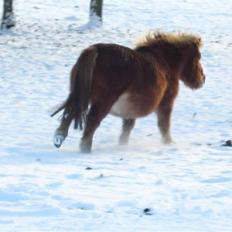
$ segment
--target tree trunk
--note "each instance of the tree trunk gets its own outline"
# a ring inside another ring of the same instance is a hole
[[[95,24],[98,25],[102,23],[102,12],[103,0],[91,0],[90,5],[90,22]]]
[[[15,23],[13,11],[13,0],[4,0],[3,10],[3,14],[1,28],[7,28],[7,29],[12,27],[15,26]]]

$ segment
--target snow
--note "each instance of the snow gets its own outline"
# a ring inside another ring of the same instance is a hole
[[[209,1],[195,0],[176,1],[166,0],[161,1],[153,0],[104,1],[103,27],[94,29],[82,27],[88,23],[89,1],[35,0],[15,0],[16,27],[9,31],[5,30],[0,32],[0,127],[1,131],[0,146],[0,231],[159,231],[164,232],[191,231],[231,231],[232,193],[232,148],[221,146],[224,140],[231,139],[232,114],[231,99],[232,33],[232,1],[214,0]],[[202,61],[207,79],[203,89],[192,91],[181,84],[180,92],[175,105],[172,122],[172,133],[175,143],[169,146],[162,145],[156,125],[156,119],[154,115],[138,120],[131,136],[130,143],[127,147],[118,147],[117,143],[122,121],[110,115],[103,122],[94,137],[93,152],[87,155],[79,153],[78,145],[81,133],[70,129],[69,136],[59,150],[52,145],[53,134],[59,123],[56,119],[49,117],[49,110],[64,100],[68,92],[69,73],[82,49],[96,42],[113,42],[132,47],[135,39],[148,30],[159,29],[165,31],[187,31],[201,35],[204,42],[202,53]]]

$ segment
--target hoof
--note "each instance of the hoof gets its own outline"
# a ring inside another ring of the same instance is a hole
[[[54,141],[53,139],[54,145],[55,147],[60,148],[60,147],[65,139],[65,136],[61,134],[55,134],[54,137]]]
[[[84,146],[80,146],[80,152],[83,153],[88,154],[86,153],[91,153],[91,148],[89,147]]]
[[[87,137],[89,138],[83,138],[82,137],[81,142],[79,146],[81,154],[82,153],[89,153],[91,152],[92,144],[92,137]]]
[[[120,146],[124,146],[128,145],[128,140],[119,140],[118,146],[119,145]]]
[[[91,153],[91,150],[92,144],[87,142],[82,141],[80,145],[80,152],[83,153]]]
[[[166,145],[169,145],[173,143],[172,139],[170,138],[162,138],[162,141],[161,142]]]
[[[123,146],[128,145],[129,141],[129,137],[127,136],[121,135],[119,139],[118,145],[121,146]]]

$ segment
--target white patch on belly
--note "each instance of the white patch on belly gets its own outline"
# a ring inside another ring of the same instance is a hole
[[[135,114],[134,116],[133,110],[132,103],[130,103],[129,98],[129,94],[125,93],[126,94],[122,94],[116,102],[115,102],[110,111],[110,114],[124,118],[134,118]]]

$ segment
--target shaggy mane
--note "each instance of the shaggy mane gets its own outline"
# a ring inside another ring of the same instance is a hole
[[[154,32],[149,32],[148,34],[141,38],[140,39],[136,44],[136,48],[145,47],[162,44],[164,43],[171,44],[176,47],[181,47],[187,45],[191,45],[195,44],[197,47],[201,47],[202,46],[202,42],[200,37],[196,35],[188,33],[174,32],[174,33]]]

